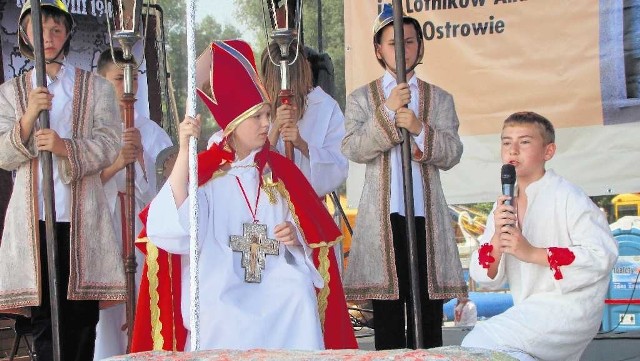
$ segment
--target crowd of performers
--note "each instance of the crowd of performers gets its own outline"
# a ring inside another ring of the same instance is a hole
[[[201,59],[212,69],[196,90],[221,129],[209,138],[208,149],[198,156],[198,224],[200,349],[244,349],[261,348],[311,350],[357,347],[345,300],[372,300],[376,349],[415,348],[413,319],[405,316],[411,290],[407,252],[407,222],[415,225],[421,309],[419,323],[426,348],[442,346],[443,301],[468,295],[439,174],[459,163],[463,150],[453,96],[441,88],[418,78],[414,71],[425,53],[420,23],[406,15],[403,20],[407,83],[397,83],[392,8],[385,5],[373,25],[373,53],[383,69],[379,78],[349,94],[344,116],[335,100],[313,83],[313,74],[301,45],[294,43],[290,51],[300,53],[292,68],[292,103],[278,103],[279,75],[270,61],[279,61],[280,50],[272,43],[261,56],[259,76],[252,50],[243,40],[216,41]],[[74,67],[66,61],[74,21],[63,1],[41,0],[47,87],[38,87],[34,70],[0,84],[0,167],[16,174],[0,246],[0,311],[30,316],[37,359],[52,360],[52,330],[49,297],[42,171],[38,159],[39,151],[53,153],[53,182],[60,274],[61,343],[65,361],[99,359],[128,352],[123,301],[127,298],[122,258],[124,167],[135,163],[135,208],[142,212],[137,271],[138,302],[131,352],[155,349],[190,350],[190,282],[189,138],[202,138],[200,116],[184,118],[179,127],[178,153],[170,175],[157,194],[155,165],[158,154],[172,142],[156,123],[136,113],[134,127],[124,129],[119,101],[123,93],[123,70],[112,62],[128,62],[119,49],[101,54],[96,75]],[[521,360],[577,360],[599,328],[610,271],[617,257],[617,248],[604,215],[579,188],[544,166],[556,151],[553,124],[539,114],[523,110],[505,119],[498,149],[503,163],[516,166],[516,195],[498,196],[487,222],[482,246],[472,254],[470,277],[486,287],[510,286],[515,305],[504,313],[477,324],[461,345],[502,351]],[[342,236],[321,199],[346,181],[348,160],[366,165],[364,188],[359,205],[348,268],[340,275],[334,247]],[[415,216],[407,219],[403,195],[401,143],[410,142]],[[20,15],[19,46],[23,55],[34,60],[30,2],[26,2]],[[50,112],[51,128],[39,130],[35,125],[41,110]],[[294,145],[293,160],[285,158],[285,142]]]

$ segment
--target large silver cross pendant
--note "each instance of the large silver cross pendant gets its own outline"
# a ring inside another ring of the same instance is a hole
[[[252,283],[260,283],[262,271],[265,267],[265,259],[267,254],[272,255],[279,255],[279,241],[267,238],[267,228],[266,224],[246,223],[243,226],[243,236],[238,236],[234,235],[230,236],[230,246],[233,251],[242,252],[241,266],[245,269],[245,282]]]

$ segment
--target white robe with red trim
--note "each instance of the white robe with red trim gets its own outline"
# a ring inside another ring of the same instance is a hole
[[[564,361],[577,360],[597,332],[602,318],[605,296],[609,283],[609,276],[618,254],[617,244],[611,234],[605,215],[579,188],[548,169],[543,177],[526,188],[528,203],[525,219],[521,221],[523,235],[535,248],[562,247],[574,252],[575,260],[570,265],[560,267],[563,279],[554,280],[554,272],[548,267],[523,262],[510,255],[502,254],[497,276],[491,280],[487,275],[487,270],[479,266],[477,250],[473,254],[470,263],[470,276],[483,287],[497,289],[508,283],[515,305],[503,313],[478,323],[462,342],[462,346],[481,347],[491,345],[501,351],[520,351],[542,360],[553,360]],[[495,230],[492,210],[489,215],[482,243],[489,242]]]

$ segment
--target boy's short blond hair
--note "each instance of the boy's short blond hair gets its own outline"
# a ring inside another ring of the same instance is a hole
[[[543,139],[546,145],[547,144],[555,143],[555,131],[553,126],[551,122],[546,118],[541,115],[534,112],[528,111],[521,112],[517,112],[512,114],[507,118],[505,120],[503,124],[503,129],[508,126],[527,124],[532,124],[536,125],[540,128]]]
[[[111,65],[118,66],[113,60],[114,60],[120,64],[130,64],[134,65],[134,69],[137,64],[135,57],[133,56],[129,59],[125,59],[123,50],[120,48],[108,48],[101,53],[98,59],[97,66],[97,70],[98,74],[104,76]]]

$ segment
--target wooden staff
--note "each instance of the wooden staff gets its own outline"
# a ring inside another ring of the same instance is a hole
[[[132,342],[136,303],[135,282],[135,277],[137,265],[136,260],[134,243],[136,238],[135,229],[135,161],[126,165],[125,173],[126,177],[125,189],[126,193],[125,216],[126,229],[125,238],[126,236],[124,254],[126,255],[125,266],[127,294],[126,309],[126,319],[128,331],[128,344],[127,349],[129,352]],[[121,100],[123,104],[123,118],[125,129],[131,128],[135,126],[134,117],[134,104],[136,100],[133,90],[133,73],[135,70],[132,64],[126,63],[124,66],[124,92]]]
[[[279,104],[292,105],[293,93],[290,88],[289,90],[288,81],[283,80],[288,76],[288,65],[286,60],[281,62],[280,66],[282,79],[281,84],[281,89],[278,94]],[[294,148],[292,141],[285,141],[285,156],[292,161],[296,160],[295,159]]]
[[[60,311],[59,279],[58,275],[59,269],[59,259],[57,247],[56,230],[55,198],[53,176],[52,155],[51,151],[40,151],[39,155],[43,176],[42,189],[43,193],[45,217],[49,291],[51,313],[52,343],[54,360],[58,361],[63,360],[60,333],[62,321]],[[46,68],[46,62],[44,54],[41,9],[40,1],[31,1],[31,20],[34,37],[34,50],[36,81],[38,87],[47,87]],[[49,129],[49,110],[42,110],[39,115],[39,129]]]
[[[415,223],[412,171],[411,162],[410,135],[407,129],[400,128],[404,140],[403,141],[401,151],[402,159],[403,181],[404,196],[408,250],[408,255],[410,274],[411,295],[410,300],[410,306],[407,310],[407,316],[413,318],[414,336],[414,344],[417,349],[423,348],[422,320],[421,313],[420,289],[418,273],[418,256]],[[395,50],[396,70],[397,84],[406,83],[406,71],[404,42],[403,13],[402,0],[393,0],[393,19]]]
[[[136,100],[133,89],[134,73],[137,69],[137,64],[134,64],[132,50],[140,37],[138,30],[140,26],[142,7],[142,0],[121,0],[117,1],[119,18],[114,20],[114,28],[118,29],[112,37],[109,22],[107,25],[110,36],[110,45],[112,53],[112,58],[115,64],[123,69],[124,75],[124,91],[120,100],[122,109],[123,119],[125,129],[133,128],[135,124],[134,115],[134,104]],[[127,350],[129,351],[132,343],[136,304],[135,277],[137,267],[134,242],[136,238],[135,225],[136,210],[135,205],[135,159],[134,162],[127,164],[125,168],[125,208],[124,212],[125,226],[123,251],[127,293],[126,306],[126,319],[128,334]],[[119,65],[113,53],[113,39],[119,40],[126,63]]]

